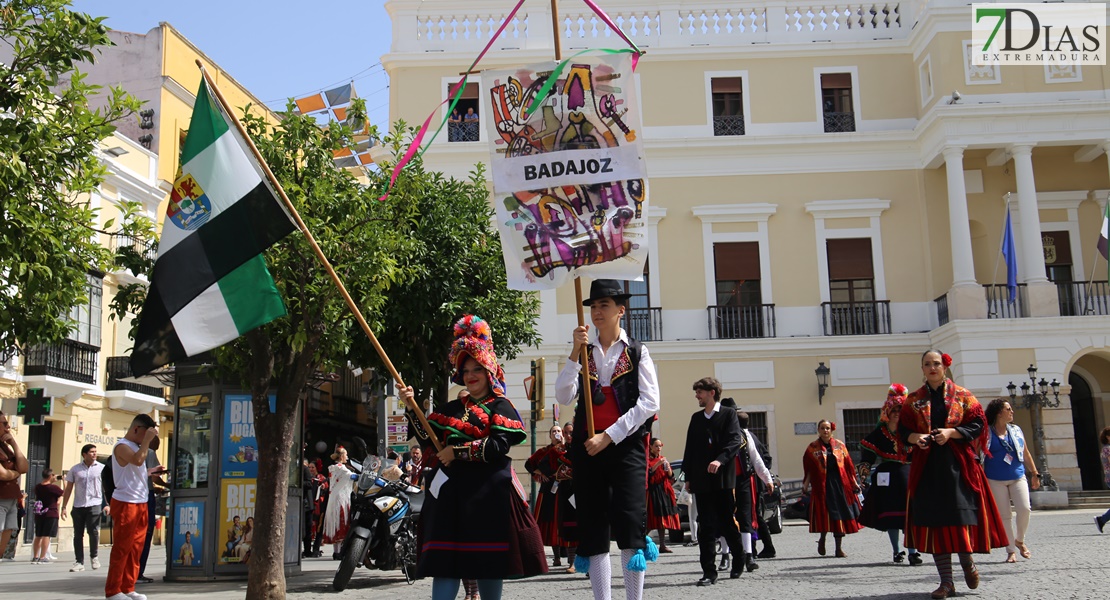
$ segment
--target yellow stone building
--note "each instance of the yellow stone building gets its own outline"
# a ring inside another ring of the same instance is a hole
[[[814,439],[816,420],[833,419],[850,445],[873,428],[890,382],[921,385],[920,355],[933,346],[954,356],[953,377],[986,403],[1034,375],[1059,382],[1059,406],[1043,411],[1049,468],[1062,490],[1101,488],[1097,438],[1110,410],[1110,306],[1106,262],[1094,252],[1110,187],[1110,70],[1105,66],[977,66],[971,63],[971,6],[952,0],[917,0],[844,5],[746,1],[660,3],[611,0],[603,8],[646,51],[637,70],[650,189],[650,252],[643,282],[627,282],[633,295],[631,333],[648,342],[659,372],[663,400],[658,429],[673,459],[679,459],[689,415],[697,409],[690,385],[703,376],[716,376],[739,405],[752,414],[755,432],[768,443],[783,480],[801,479],[801,451]],[[501,23],[512,4],[487,0],[392,0],[386,4],[394,25],[391,51],[381,59],[391,77],[391,118],[420,124]],[[527,3],[479,67],[485,70],[554,59],[553,30],[564,53],[623,44],[584,4],[564,1],[554,28],[547,3]],[[570,286],[541,294],[543,344],[507,367],[515,398],[521,398],[529,359],[547,357],[548,400],[578,316]],[[490,156],[483,127],[438,138],[424,157],[428,166],[459,177]],[[1012,219],[1018,259],[1018,295],[1009,303],[1000,246],[1007,213]],[[484,111],[477,86],[464,92],[462,106]],[[1018,409],[1018,419],[1032,442],[1031,411]],[[819,390],[816,369],[828,368],[828,387]]]
[[[15,414],[15,402],[30,389],[43,388],[45,396],[53,398],[51,415],[44,426],[26,426],[18,416],[12,420],[19,443],[31,462],[31,471],[22,481],[29,494],[40,480],[41,471],[48,466],[60,475],[80,460],[80,448],[87,443],[96,443],[104,457],[138,413],[147,413],[164,423],[159,460],[168,466],[174,408],[166,402],[170,389],[120,381],[131,374],[128,362],[132,342],[127,336],[132,320],[121,322],[108,319],[108,306],[120,285],[144,280],[122,270],[88,275],[89,305],[74,308],[71,316],[78,326],[71,338],[58,345],[35,348],[0,367],[0,391],[5,413]],[[140,114],[119,123],[117,133],[103,142],[100,155],[110,174],[91,200],[98,209],[101,229],[109,219],[119,221],[115,201],[122,199],[143,202],[147,216],[160,225],[174,177],[201,75],[195,61],[201,61],[234,108],[252,106],[252,111],[276,123],[276,116],[172,26],[162,22],[145,34],[110,31],[115,46],[102,48],[96,64],[82,66],[89,83],[121,87],[144,102]],[[56,541],[61,548],[71,548],[72,527],[61,527]],[[120,244],[135,244],[134,240],[102,235],[100,242],[113,250]]]

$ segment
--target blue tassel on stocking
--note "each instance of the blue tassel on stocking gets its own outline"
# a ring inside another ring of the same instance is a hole
[[[626,567],[629,571],[638,572],[645,572],[647,567],[643,550],[637,550],[629,561]]]
[[[588,574],[590,563],[589,558],[580,554],[575,557],[574,563],[574,567],[576,572],[582,574]]]
[[[659,556],[659,548],[650,536],[646,536],[646,549],[644,550],[644,554],[647,561],[652,562],[656,562]]]

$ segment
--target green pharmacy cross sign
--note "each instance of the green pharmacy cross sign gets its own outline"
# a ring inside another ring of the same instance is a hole
[[[16,414],[23,417],[24,424],[29,425],[41,425],[45,424],[45,417],[52,416],[52,403],[53,397],[44,397],[44,389],[40,388],[33,388],[28,389],[27,396],[18,399]]]

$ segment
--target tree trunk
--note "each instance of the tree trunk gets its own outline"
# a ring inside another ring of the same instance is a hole
[[[288,492],[287,474],[290,468],[290,450],[293,446],[296,420],[297,392],[292,392],[292,398],[284,397],[290,395],[288,390],[279,389],[277,397],[277,414],[270,414],[267,408],[263,416],[257,409],[259,395],[255,392],[256,415],[255,428],[259,449],[259,476],[256,489],[255,526],[251,551],[246,599],[251,600],[277,600],[286,598],[284,562]],[[260,402],[268,403],[264,391]],[[293,410],[285,410],[290,402]],[[282,413],[292,413],[287,417]]]

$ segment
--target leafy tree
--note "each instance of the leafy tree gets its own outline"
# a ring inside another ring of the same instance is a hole
[[[467,313],[476,314],[490,323],[499,361],[515,359],[521,347],[540,343],[535,326],[540,307],[537,295],[508,289],[501,247],[482,164],[477,164],[467,180],[458,180],[427,170],[418,158],[406,167],[391,198],[410,217],[402,231],[413,243],[401,260],[410,274],[402,293],[390,294],[380,310],[381,329],[375,332],[384,348],[400,350],[389,356],[407,384],[414,387],[418,404],[431,397],[436,405],[446,402],[452,365],[447,360],[454,322]],[[359,345],[356,355],[366,361],[361,364],[382,369],[382,365],[363,337],[358,339]],[[395,155],[402,153],[401,136],[396,132],[391,140]]]
[[[271,271],[289,315],[253,331],[215,352],[221,370],[242,380],[252,393],[260,473],[289,473],[291,458],[300,450],[293,445],[299,407],[311,375],[345,365],[354,335],[362,336],[336,285],[330,279],[304,235],[295,233],[266,252]],[[389,205],[376,202],[372,190],[359,184],[350,174],[334,167],[333,151],[347,145],[352,131],[344,125],[321,129],[311,117],[295,114],[290,103],[279,124],[272,127],[259,117],[247,116],[243,119],[253,139],[322,250],[367,319],[377,313],[386,300],[386,292],[406,277],[397,258],[410,243],[397,233],[406,216]],[[285,598],[283,560],[288,478],[271,476],[258,478],[254,532],[247,598]],[[276,392],[276,411],[269,411],[268,393]],[[356,101],[353,112],[364,113],[364,102]]]
[[[90,101],[102,88],[86,83],[84,74],[73,69],[80,62],[94,62],[96,48],[111,45],[102,19],[68,10],[66,0],[8,1],[0,4],[0,279],[6,283],[0,287],[0,362],[27,344],[51,344],[65,339],[74,324],[66,317],[71,307],[85,302],[85,273],[91,270],[105,271],[113,256],[98,243],[94,231],[98,216],[87,200],[77,201],[82,195],[95,190],[107,173],[97,154],[97,144],[115,131],[113,123],[138,109],[138,102],[119,88],[110,88],[103,109],[90,109]]]

